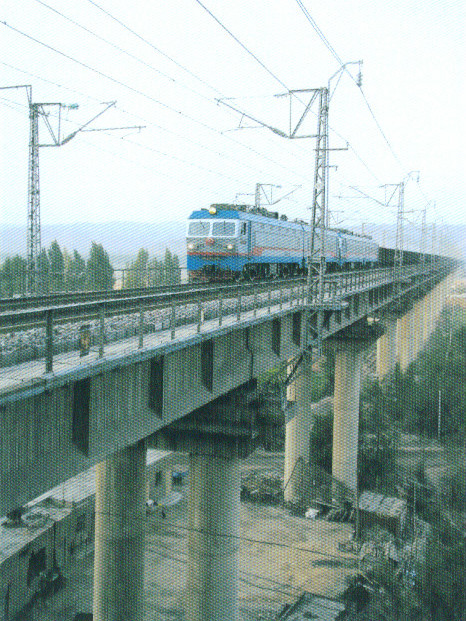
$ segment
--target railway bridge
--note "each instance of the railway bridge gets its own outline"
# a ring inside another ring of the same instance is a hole
[[[404,370],[414,358],[433,329],[457,265],[452,259],[438,259],[400,268],[383,268],[325,275],[320,294],[302,278],[261,283],[185,286],[165,290],[55,298],[5,304],[0,316],[0,328],[6,340],[35,331],[39,341],[20,356],[13,350],[2,352],[0,372],[0,512],[4,514],[97,463],[94,581],[94,621],[141,621],[143,617],[145,453],[148,446],[184,451],[190,454],[190,488],[186,618],[190,621],[236,620],[238,616],[236,562],[240,483],[239,461],[261,444],[267,422],[258,422],[248,391],[255,379],[276,368],[288,369],[288,399],[296,402],[286,426],[285,467],[285,499],[292,502],[300,494],[297,470],[309,462],[309,431],[312,424],[308,368],[317,345],[335,348],[335,367],[333,476],[345,489],[356,490],[359,395],[362,353],[377,340],[377,373],[381,379],[398,362]]]

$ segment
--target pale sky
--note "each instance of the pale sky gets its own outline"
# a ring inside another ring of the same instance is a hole
[[[313,184],[314,140],[287,140],[259,127],[237,130],[241,117],[215,100],[227,96],[230,104],[286,132],[289,125],[289,99],[274,97],[289,90],[323,87],[340,66],[294,0],[203,0],[203,4],[259,60],[255,59],[210,16],[197,0],[95,0],[4,0],[0,14],[2,47],[0,86],[32,84],[33,102],[79,103],[79,110],[63,110],[63,136],[68,135],[114,100],[118,103],[88,128],[101,128],[144,125],[145,129],[81,133],[61,148],[40,148],[41,215],[43,224],[116,221],[159,222],[186,219],[191,211],[218,202],[252,202],[255,183],[275,184],[274,199],[301,184],[302,188],[276,207],[290,217],[308,218]],[[395,223],[395,212],[363,197],[363,193],[384,201],[381,185],[401,182],[411,170],[421,172],[418,185],[412,177],[406,188],[406,209],[414,221],[428,202],[427,221],[466,223],[464,157],[465,10],[463,1],[403,0],[302,0],[323,35],[344,63],[363,60],[362,91],[344,74],[329,105],[330,148],[351,147],[331,154],[329,202],[334,222],[359,230],[363,221]],[[25,89],[0,91],[2,128],[0,223],[26,223],[29,120]],[[382,137],[363,97],[363,92],[388,141]],[[303,131],[315,132],[315,116],[310,115]],[[295,99],[292,113],[299,116],[301,103]],[[351,74],[356,78],[359,67],[350,65]],[[41,140],[48,136],[41,124]]]

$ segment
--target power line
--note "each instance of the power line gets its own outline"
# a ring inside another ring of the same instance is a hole
[[[216,132],[218,131],[199,120],[192,117],[181,111],[176,109],[144,92],[125,83],[67,54],[50,45],[45,43],[26,33],[8,24],[7,22],[3,21],[2,24],[13,31],[30,40],[54,52],[94,73],[119,85],[137,94],[142,96],[156,104],[203,127]]]
[[[298,552],[302,552],[339,560],[348,560],[347,556],[332,554],[328,552],[323,552],[317,549],[299,547],[280,542],[253,538],[229,533],[220,533],[216,531],[210,531],[204,528],[197,528],[180,525],[173,521],[165,519],[163,524],[165,530],[168,525],[172,528],[188,532],[193,532],[204,535],[207,535],[221,539],[229,540],[235,540],[285,549],[287,549]],[[96,511],[95,515],[113,516],[119,514],[108,511]],[[130,519],[146,522],[146,518],[135,518],[134,516]],[[162,529],[157,532],[162,532]]]
[[[263,67],[266,72],[270,75],[284,88],[289,91],[288,86],[266,66],[254,53],[233,34],[200,0],[195,0],[217,23],[223,30],[227,32],[229,36],[235,40],[259,65]]]
[[[148,68],[164,77],[171,82],[172,82],[193,93],[208,102],[215,103],[212,99],[200,93],[194,89],[182,83],[178,80],[167,74],[161,71],[137,56],[106,39],[95,32],[72,19],[56,9],[48,5],[41,0],[35,0],[36,2],[57,14],[77,27],[92,35],[94,37],[124,54]],[[156,49],[161,53],[161,50]],[[132,31],[133,34],[136,34]]]
[[[129,27],[124,23],[102,7],[93,0],[89,0],[87,1],[129,32],[166,58],[194,78],[216,92],[218,94],[222,95],[217,89],[192,72],[159,48]]]
[[[353,76],[351,74],[346,68],[342,60],[319,27],[316,22],[303,3],[302,0],[296,0],[297,3],[307,20],[311,25],[321,40],[340,65],[346,72],[352,80],[358,87],[364,100],[375,123],[390,151],[402,170],[405,170],[405,167],[400,160],[387,137],[375,115],[363,90],[361,85],[357,83]]]
[[[54,52],[113,82],[131,91],[148,99],[156,104],[161,106],[217,134],[266,159],[286,170],[296,174],[296,171],[292,170],[253,148],[248,146],[233,138],[225,136],[221,131],[188,115],[141,91],[99,70],[94,68],[55,48],[29,35],[10,25],[5,22],[0,22],[5,26],[17,33]]]
[[[109,12],[92,0],[87,0],[89,2],[122,27],[129,32],[176,65],[178,67],[222,97],[226,96],[215,87],[188,69],[162,50],[143,37]],[[235,35],[226,29],[216,17],[202,5],[209,13],[242,47],[284,87],[288,90],[288,87],[276,76],[249,50],[241,42]],[[188,89],[201,97],[212,103],[213,101],[193,89]],[[296,155],[289,151],[294,157],[298,157]]]
[[[40,4],[53,11],[70,22],[111,46],[134,59],[153,70],[159,73],[171,81],[175,82],[187,89],[208,102],[213,103],[211,99],[203,95],[197,91],[181,83],[170,76],[156,69],[144,61],[129,52],[105,39],[88,28],[83,26],[55,9],[51,7],[41,0],[35,0]],[[210,88],[220,94],[220,91],[191,72],[161,50],[155,47],[148,41],[115,17],[91,0],[88,0],[95,6],[120,25],[139,38],[158,52],[167,57],[171,61]],[[286,84],[277,76],[246,46],[200,1],[196,0],[209,15],[251,56],[282,86],[288,90]],[[349,145],[357,158],[374,177],[379,181],[376,175],[370,170],[368,166],[351,145]],[[346,140],[333,129],[331,130],[343,140]],[[352,79],[354,80],[351,74],[345,69]],[[340,64],[342,63],[337,54]]]
[[[179,157],[147,145],[143,145],[126,137],[120,137],[119,139],[144,149],[167,157],[188,165],[222,177],[230,181],[234,181],[236,184],[243,182],[224,173],[219,172],[191,161]],[[13,103],[18,107],[26,107],[21,104],[0,98],[0,100],[9,101],[9,104]],[[4,104],[8,107],[18,112],[12,105]],[[103,133],[110,136],[111,134],[103,130],[99,130]],[[127,158],[121,156],[120,159],[131,161]],[[98,148],[93,144],[88,142],[86,143],[96,148]],[[56,117],[54,113],[49,113],[49,116]],[[149,170],[153,171],[153,168],[145,167]],[[99,149],[101,150],[109,152],[105,149]],[[79,124],[75,123],[71,123],[78,126]],[[164,178],[166,176],[164,172],[163,174]],[[135,161],[133,163],[139,163]],[[223,154],[217,153],[221,155]]]
[[[283,87],[289,92],[291,91],[288,86],[274,73],[244,44],[199,0],[195,0],[219,25],[224,30],[262,67],[270,75]],[[310,15],[308,16],[317,30],[319,35],[338,60],[339,64],[343,67],[354,82],[354,78],[344,65],[343,61],[342,61],[318,27]],[[362,158],[343,136],[331,127],[330,130],[347,143],[357,158],[379,183],[380,181],[377,176],[371,170]],[[296,93],[292,92],[289,94],[295,98],[301,103],[303,103]],[[301,0],[296,1],[302,5]],[[303,4],[303,10],[307,11],[304,6]]]

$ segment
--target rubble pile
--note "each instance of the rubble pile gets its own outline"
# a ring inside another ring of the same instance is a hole
[[[242,473],[241,490],[241,499],[268,504],[279,504],[283,499],[283,476],[276,472],[266,472],[253,471]]]

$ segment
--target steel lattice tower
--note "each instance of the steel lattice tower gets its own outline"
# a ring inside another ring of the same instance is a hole
[[[27,238],[27,291],[32,294],[37,286],[37,262],[41,249],[40,201],[39,164],[39,104],[29,103],[30,130],[29,153],[28,188],[28,215]]]

